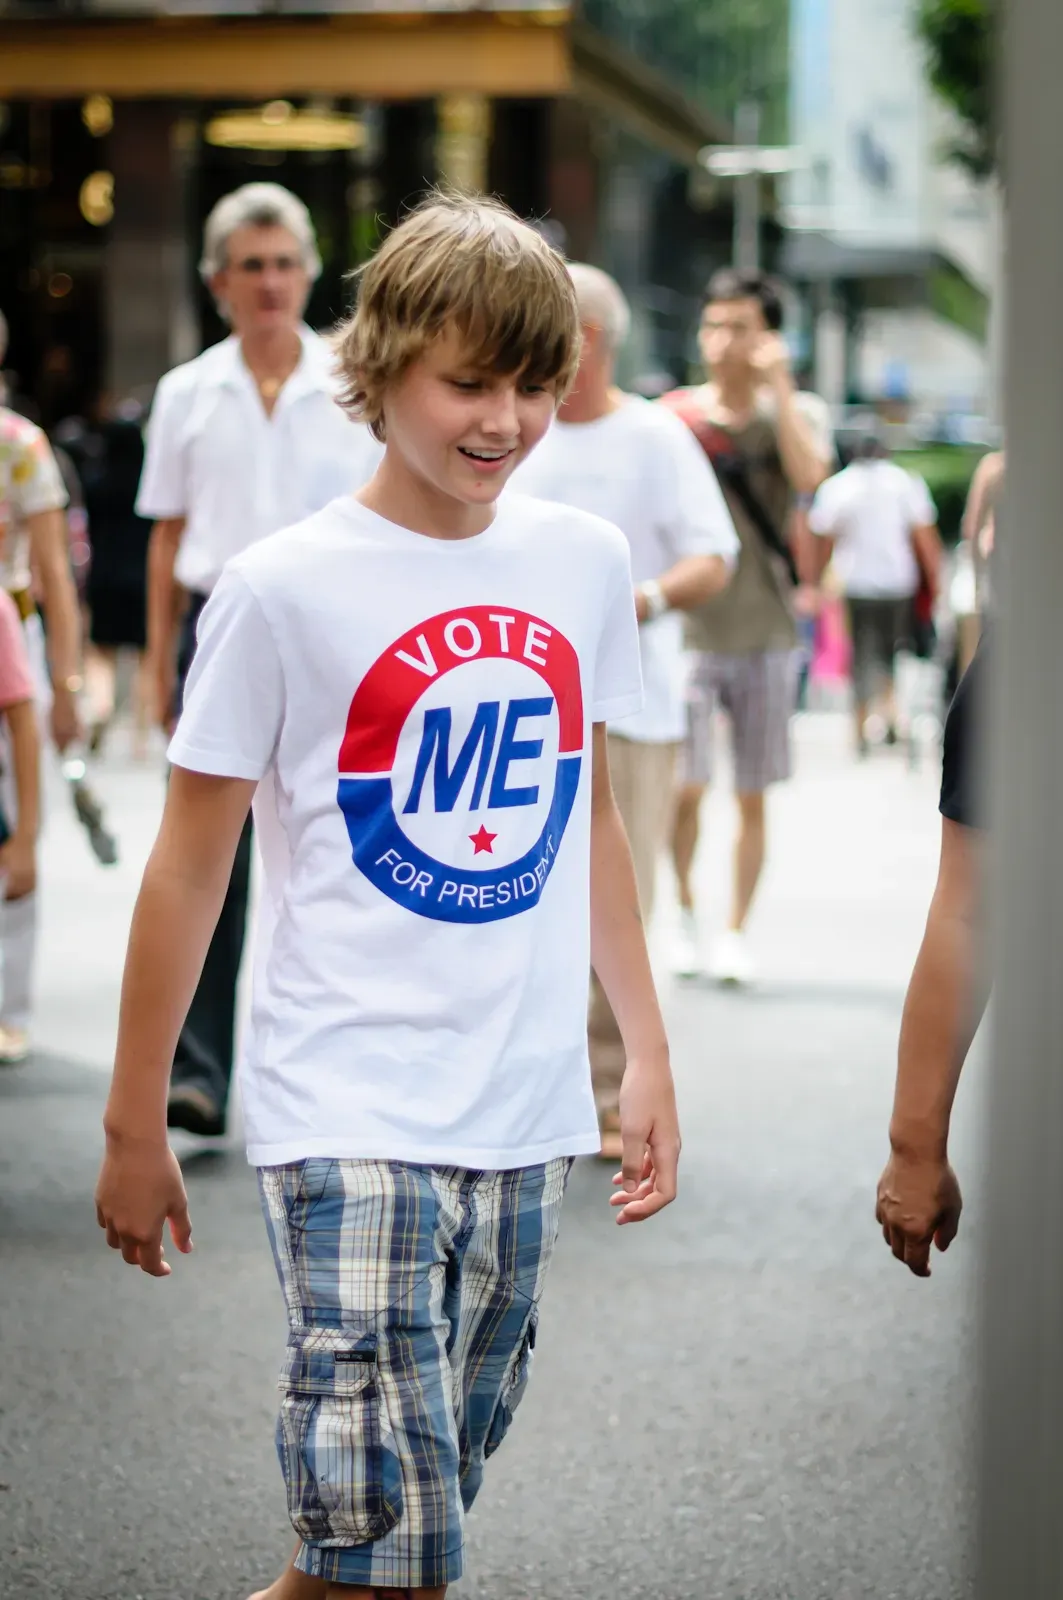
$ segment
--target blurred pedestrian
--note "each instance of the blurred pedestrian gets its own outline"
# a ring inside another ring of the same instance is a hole
[[[972,476],[962,522],[962,541],[956,556],[956,571],[950,592],[958,631],[958,670],[962,674],[973,659],[990,603],[990,575],[1005,484],[1006,453],[1002,450],[984,455]]]
[[[36,856],[39,819],[39,738],[35,688],[20,616],[12,598],[0,589],[0,823],[0,891],[8,904],[14,906],[33,895],[36,885]],[[9,1053],[0,1064],[13,1065],[20,1057]],[[0,971],[0,991],[6,982],[6,971]]]
[[[738,547],[734,526],[711,468],[687,428],[667,411],[614,386],[616,358],[629,330],[630,309],[618,285],[599,268],[576,263],[570,266],[583,332],[577,380],[546,437],[510,480],[515,489],[596,513],[620,527],[629,543],[639,624],[644,700],[642,712],[609,724],[608,743],[613,789],[631,844],[643,918],[649,924],[657,866],[668,837],[673,802],[676,760],[685,730],[682,615],[725,587]],[[602,1159],[620,1159],[619,1093],[626,1063],[621,1032],[598,979],[593,976],[589,1028],[591,1066],[602,1134]]]
[[[345,403],[387,439],[384,459],[367,486],[233,561],[211,597],[177,735],[166,811],[133,918],[97,1202],[97,1221],[130,1266],[164,1277],[163,1226],[183,1253],[192,1248],[187,1192],[164,1130],[167,1063],[251,799],[261,818],[268,891],[244,1079],[249,1143],[289,1320],[277,1441],[298,1547],[286,1571],[255,1600],[412,1595],[439,1600],[464,1572],[466,1516],[528,1386],[543,1294],[572,1158],[599,1146],[586,1054],[586,973],[592,950],[630,1049],[623,1096],[623,1163],[611,1204],[621,1225],[652,1219],[676,1198],[679,1138],[668,1050],[641,923],[632,860],[610,786],[605,719],[640,703],[639,648],[628,551],[616,528],[579,510],[500,491],[546,430],[578,364],[578,313],[563,261],[502,206],[479,200],[432,199],[396,227],[365,270],[356,313],[340,333]],[[528,1593],[515,1549],[499,1594]],[[209,1394],[217,1374],[201,1373],[196,1391]]]
[[[790,722],[796,699],[797,639],[794,611],[799,572],[789,538],[797,496],[813,494],[830,470],[835,456],[829,411],[822,399],[797,389],[782,329],[783,309],[778,287],[766,275],[726,269],[714,275],[706,289],[698,339],[708,382],[675,391],[661,398],[690,428],[714,466],[742,545],[736,572],[728,588],[690,614],[686,636],[693,653],[687,728],[672,844],[683,922],[674,964],[679,975],[695,975],[703,969],[702,933],[696,914],[692,872],[698,841],[701,803],[714,771],[713,734],[717,706],[728,714],[733,735],[739,827],[735,853],[733,894],[726,933],[715,943],[709,970],[721,982],[748,983],[756,971],[744,932],[765,859],[765,790],[791,774]]]
[[[897,743],[898,715],[895,691],[895,663],[898,650],[912,645],[916,621],[914,606],[922,580],[933,603],[941,582],[942,549],[934,503],[925,480],[890,459],[889,449],[876,433],[868,432],[860,439],[850,464],[818,489],[809,518],[809,528],[818,539],[817,578],[833,558],[836,575],[846,602],[853,655],[856,748],[861,756],[868,754],[868,724],[878,695],[886,743]]]
[[[50,715],[51,736],[61,753],[80,738],[77,698],[82,688],[80,614],[72,572],[65,514],[67,494],[48,440],[37,426],[0,404],[0,586],[12,598],[21,618],[41,715]],[[4,970],[3,999],[0,1009],[0,1065],[23,1061],[31,1051],[32,992],[37,938],[37,896],[33,891],[4,902],[0,914],[0,943]],[[36,578],[47,618],[47,643],[34,591]],[[0,314],[0,364],[7,350],[7,325]],[[17,812],[9,821],[18,830]]]
[[[891,1155],[879,1184],[876,1215],[892,1253],[917,1276],[929,1277],[932,1246],[945,1251],[956,1235],[962,1210],[961,1189],[949,1160],[948,1144],[952,1110],[962,1070],[988,1003],[989,977],[982,928],[986,845],[981,756],[991,642],[985,638],[960,685],[946,722],[940,806],[942,825],[939,871],[922,944],[907,991],[901,1027],[894,1106],[889,1131]]]
[[[87,519],[91,557],[86,586],[86,605],[89,621],[85,671],[91,748],[99,750],[115,713],[119,653],[131,653],[134,659],[132,704],[135,754],[145,754],[151,710],[151,688],[146,669],[146,611],[147,557],[151,523],[136,512],[136,497],[144,459],[142,410],[133,400],[113,404],[107,396],[100,396],[93,420],[82,439],[77,458]]]
[[[279,185],[254,182],[219,200],[207,220],[201,271],[232,331],[230,337],[162,378],[152,407],[137,512],[154,521],[148,556],[147,643],[157,719],[171,728],[194,652],[198,618],[227,561],[267,535],[316,511],[338,495],[352,492],[369,477],[380,454],[367,429],[347,419],[338,406],[329,346],[301,321],[309,292],[322,267],[309,214],[302,202]],[[174,1057],[168,1125],[210,1137],[224,1133],[232,1068],[237,981],[244,939],[251,861],[251,819],[244,828],[218,925]]]

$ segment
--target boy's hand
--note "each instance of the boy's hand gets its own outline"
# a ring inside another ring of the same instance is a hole
[[[165,1277],[172,1271],[164,1257],[162,1240],[164,1223],[169,1219],[171,1236],[178,1251],[186,1254],[192,1251],[191,1227],[183,1178],[176,1156],[165,1141],[109,1139],[96,1191],[97,1218],[111,1248],[120,1250],[124,1260],[152,1276]]]
[[[681,1147],[673,1081],[667,1058],[660,1062],[643,1063],[629,1060],[620,1093],[620,1122],[624,1154],[622,1171],[614,1179],[618,1191],[610,1199],[620,1225],[647,1220],[676,1199],[678,1161]]]
[[[0,875],[4,885],[3,896],[6,901],[17,901],[32,893],[36,887],[37,878],[36,867],[36,847],[34,838],[21,838],[16,831],[0,849]]]

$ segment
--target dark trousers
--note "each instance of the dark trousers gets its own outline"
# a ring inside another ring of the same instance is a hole
[[[234,1050],[236,994],[245,936],[249,894],[253,832],[250,814],[241,834],[227,891],[199,982],[178,1041],[173,1063],[172,1082],[203,1088],[225,1111],[230,1089]],[[195,628],[206,597],[195,595],[183,625],[178,658],[178,702],[183,698],[184,686],[195,649]]]

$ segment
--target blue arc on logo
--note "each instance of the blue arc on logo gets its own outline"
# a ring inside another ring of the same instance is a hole
[[[457,868],[427,855],[406,836],[395,816],[391,777],[339,778],[338,796],[358,868],[383,894],[408,910],[431,919],[459,923],[476,923],[500,920],[528,910],[538,902],[553,865],[575,801],[581,772],[581,755],[560,756],[550,808],[538,840],[521,859],[486,871]]]

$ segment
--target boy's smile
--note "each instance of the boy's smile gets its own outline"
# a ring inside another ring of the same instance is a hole
[[[458,446],[460,453],[480,469],[489,472],[497,471],[507,464],[516,451],[516,446],[499,449],[488,449],[471,446]]]
[[[376,480],[359,498],[387,517],[441,537],[466,537],[483,531],[492,521],[494,504],[513,470],[544,435],[555,413],[555,386],[529,382],[521,373],[499,373],[471,364],[467,343],[453,327],[427,347],[389,388],[385,404],[387,453]]]

